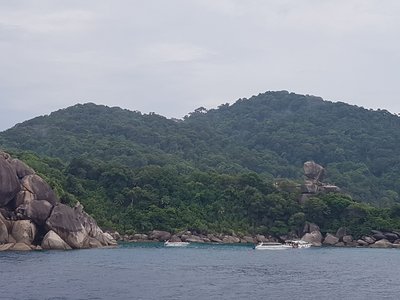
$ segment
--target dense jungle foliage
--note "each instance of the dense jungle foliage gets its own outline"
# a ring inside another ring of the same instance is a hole
[[[44,176],[56,190],[63,202],[72,204],[79,199],[102,226],[128,231],[144,232],[153,229],[177,230],[188,229],[204,232],[236,232],[282,234],[298,229],[307,221],[316,222],[325,231],[334,231],[341,226],[348,226],[356,234],[366,233],[371,229],[400,229],[400,160],[400,118],[386,111],[373,111],[342,103],[331,103],[315,97],[283,92],[266,92],[248,99],[240,99],[232,105],[224,104],[213,110],[197,109],[182,120],[168,119],[153,113],[147,114],[92,104],[81,104],[24,122],[0,134],[0,146],[24,160]],[[314,160],[328,169],[328,182],[338,185],[345,191],[345,195],[334,194],[318,196],[301,205],[297,201],[299,195],[297,189],[282,191],[274,185],[276,179],[287,178],[292,186],[302,181],[302,164],[308,160]]]

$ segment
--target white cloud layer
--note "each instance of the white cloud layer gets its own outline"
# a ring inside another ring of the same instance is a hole
[[[200,106],[210,107],[269,90],[286,90],[307,94],[314,94],[333,101],[342,101],[368,108],[383,108],[395,113],[400,112],[400,86],[399,82],[400,50],[400,0],[302,0],[217,0],[158,0],[140,1],[118,0],[114,1],[98,0],[24,0],[0,0],[0,103],[1,107],[0,130],[10,127],[21,121],[81,102],[93,102],[147,112],[151,111],[170,117],[181,117]]]

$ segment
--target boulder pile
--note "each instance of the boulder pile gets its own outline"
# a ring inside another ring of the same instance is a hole
[[[250,236],[233,234],[229,235],[223,234],[204,234],[188,231],[184,231],[173,234],[169,232],[165,231],[154,230],[146,234],[134,234],[130,235],[126,234],[121,236],[118,232],[110,233],[114,238],[119,241],[130,242],[162,242],[168,240],[174,242],[182,242],[205,243],[230,244],[239,244],[237,243],[246,244],[246,243],[255,244],[260,242],[273,241],[278,241],[279,239],[270,236],[266,237],[263,235]]]
[[[305,182],[301,186],[301,192],[300,203],[304,203],[308,198],[314,195],[319,193],[340,192],[340,188],[334,185],[323,183],[323,180],[326,174],[326,170],[322,166],[312,161],[305,162],[303,167],[304,171],[304,174],[306,178]]]
[[[11,158],[9,154],[0,151],[0,251],[12,250],[59,249],[63,250],[70,249],[91,248],[117,245],[115,239],[109,234],[102,231],[98,226],[95,220],[84,211],[82,206],[79,202],[73,208],[61,203],[49,185],[28,166],[20,160]]]
[[[348,233],[345,227],[339,228],[335,234],[331,233],[326,233],[325,238],[321,233],[317,225],[307,223],[304,228],[302,240],[309,242],[315,246],[324,246],[347,247],[359,247],[382,248],[400,248],[400,232],[390,231],[392,232],[383,232],[375,230],[372,230],[370,235],[366,235],[356,240],[352,235]]]

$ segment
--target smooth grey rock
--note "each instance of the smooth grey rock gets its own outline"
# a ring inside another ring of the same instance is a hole
[[[12,230],[12,221],[8,219],[6,219],[5,215],[9,214],[10,212],[6,210],[0,208],[0,220],[6,225],[8,232],[11,232]]]
[[[12,203],[14,208],[19,207],[20,205],[28,203],[34,201],[36,198],[34,194],[24,189],[25,190],[21,190],[14,199]]]
[[[263,235],[256,235],[256,238],[257,242],[266,242],[269,240]]]
[[[224,236],[222,240],[223,243],[229,243],[227,244],[236,243],[240,243],[240,239],[236,237],[232,236]]]
[[[4,155],[0,155],[0,207],[6,206],[17,194],[21,189],[19,181],[15,170],[11,164],[10,164],[9,160],[4,158]]]
[[[17,215],[19,214],[26,218],[30,219],[38,225],[44,225],[46,221],[50,215],[53,208],[53,204],[52,206],[48,201],[44,200],[36,200],[20,205],[16,210]]]
[[[8,242],[8,238],[9,236],[7,227],[0,218],[0,244],[4,244]]]
[[[344,247],[345,245],[345,243],[343,242],[339,242],[337,243],[333,246],[340,247]]]
[[[67,244],[73,248],[83,248],[86,240],[89,236],[78,215],[73,208],[63,204],[59,204],[54,207],[50,216],[46,222],[46,227],[50,230],[52,230],[60,236]]]
[[[208,239],[209,238],[211,242],[216,243],[222,243],[222,240],[219,238],[213,235],[208,235]]]
[[[318,164],[313,161],[309,161],[305,162],[303,167],[304,169],[304,173],[307,178],[318,181],[322,181],[324,177],[324,174],[325,170],[322,166]]]
[[[392,248],[392,243],[391,243],[386,239],[382,239],[375,242],[375,243],[370,245],[369,247],[372,248]]]
[[[10,162],[16,172],[16,175],[21,179],[26,176],[35,174],[35,171],[23,162],[18,159],[11,159]]]
[[[17,242],[14,237],[10,234],[9,233],[8,239],[8,243],[14,243],[15,244]]]
[[[328,232],[323,242],[324,245],[334,245],[339,242],[339,238],[338,238],[335,236],[329,233]]]
[[[350,235],[345,235],[344,237],[343,235],[342,241],[347,244],[348,243],[354,242],[353,241],[353,237]]]
[[[87,245],[85,245],[85,248],[99,248],[103,246],[101,242],[98,240],[92,237],[89,237],[86,242],[87,242]]]
[[[357,247],[358,245],[357,241],[353,240],[354,241],[348,242],[345,244],[347,248],[348,247]]]
[[[33,249],[30,246],[24,243],[20,242],[19,242],[15,244],[10,248],[9,249],[9,250],[16,251],[30,251]]]
[[[15,244],[16,243],[8,243],[4,244],[0,244],[0,252],[2,251],[6,251],[13,247]]]
[[[368,246],[369,244],[369,243],[361,239],[357,240],[358,245],[361,246]]]
[[[35,175],[30,175],[26,176],[23,178],[21,183],[24,188],[28,191],[35,195],[35,199],[40,200],[45,200],[49,202],[53,205],[55,205],[58,201],[58,200],[54,192],[51,188],[42,178],[37,175],[33,174]]]
[[[144,234],[134,234],[131,239],[140,240],[148,240],[148,235]]]
[[[13,221],[12,235],[15,239],[17,243],[24,243],[28,245],[29,245],[34,241],[37,231],[36,225],[33,222],[29,220],[19,220],[14,222]]]
[[[62,250],[67,250],[72,249],[65,241],[61,239],[62,238],[53,231],[51,229],[44,237],[40,247],[43,249]]]
[[[388,241],[389,240],[392,244],[395,240],[399,239],[399,236],[397,234],[388,232],[386,233],[385,231],[384,235]]]
[[[117,241],[114,239],[112,235],[107,232],[106,232],[102,234],[102,238],[97,238],[96,236],[96,239],[100,241],[103,246],[114,246],[118,245]]]
[[[180,239],[177,235],[173,235],[169,240],[171,242],[182,242],[181,237]]]
[[[314,231],[310,233],[306,233],[302,238],[302,240],[310,243],[314,246],[321,246],[322,238],[323,238],[321,232],[319,231]]]
[[[83,207],[79,202],[75,205],[74,210],[75,213],[78,217],[80,222],[83,226],[87,233],[89,237],[95,238],[97,240],[104,246],[109,246],[116,245],[117,243],[113,237],[109,234],[105,234],[98,226],[96,221],[89,215],[83,210]],[[94,242],[93,242],[88,244],[94,244]]]
[[[382,233],[375,233],[374,235],[373,233],[373,238],[378,241],[381,240],[386,239],[386,236]]]
[[[255,239],[253,237],[249,236],[243,236],[243,237],[242,239],[246,241],[248,243],[256,243]]]
[[[362,239],[363,240],[369,244],[372,244],[376,242],[376,241],[373,237],[367,236],[363,236]]]
[[[171,235],[172,234],[166,231],[153,230],[149,235],[149,238],[152,239],[156,239],[160,241],[166,241],[170,239]]]
[[[115,231],[116,232],[112,232],[110,233],[113,238],[117,241],[121,240],[122,238],[119,232]]]

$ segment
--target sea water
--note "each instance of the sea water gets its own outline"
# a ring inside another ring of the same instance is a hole
[[[400,249],[325,248],[295,249],[277,251],[255,250],[250,246],[233,245],[209,245],[193,244],[184,248],[165,248],[160,242],[150,244],[121,244],[118,248],[64,251],[0,252],[0,299],[180,299],[400,299]]]

